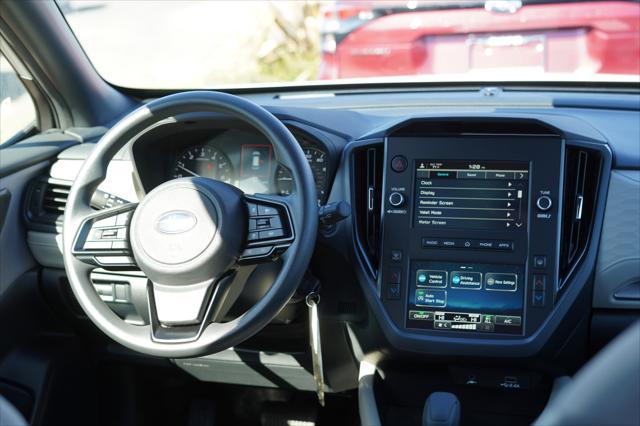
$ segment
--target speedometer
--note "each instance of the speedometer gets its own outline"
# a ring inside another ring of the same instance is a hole
[[[302,149],[311,168],[315,183],[316,191],[319,205],[323,204],[325,199],[327,190],[327,174],[326,153],[316,148],[308,147]],[[286,168],[279,166],[276,172],[275,180],[278,193],[282,195],[287,195],[291,193],[294,187],[292,177],[290,173]]]
[[[181,153],[178,157],[172,170],[172,176],[176,178],[194,176],[199,176],[218,180],[227,183],[231,183],[233,176],[233,169],[230,161],[224,153],[216,148],[206,145],[197,145],[189,148]]]

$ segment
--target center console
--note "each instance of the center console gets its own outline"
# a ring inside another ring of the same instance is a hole
[[[386,312],[397,327],[407,332],[444,337],[473,337],[483,339],[520,339],[534,333],[552,311],[557,287],[560,238],[559,202],[562,198],[563,140],[554,136],[495,136],[418,137],[389,137],[385,145],[383,189],[381,271],[378,277],[378,293]]]

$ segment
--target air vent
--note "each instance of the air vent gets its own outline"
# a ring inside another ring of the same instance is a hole
[[[46,214],[59,215],[63,214],[65,209],[70,187],[64,185],[52,183],[48,183],[45,187],[42,203],[42,209]]]
[[[51,232],[56,230],[62,226],[62,218],[70,188],[70,186],[55,181],[51,181],[44,176],[33,181],[27,193],[25,212],[27,223],[31,229]]]
[[[381,208],[383,160],[383,145],[381,143],[354,150],[354,173],[353,177],[354,187],[354,199],[356,227],[358,241],[369,265],[371,274],[375,276],[377,272],[380,246]]]
[[[582,148],[569,146],[566,151],[565,156],[564,190],[564,205],[562,221],[562,234],[560,258],[560,285],[561,289],[568,279],[586,251],[593,227],[595,207],[602,166],[602,157],[599,152]]]
[[[71,186],[70,182],[60,181],[43,176],[33,180],[27,194],[25,208],[25,215],[29,229],[50,232],[60,232],[66,205]],[[114,195],[97,190],[94,194],[91,200],[91,207],[96,210],[109,208],[127,203],[127,201],[114,196]]]

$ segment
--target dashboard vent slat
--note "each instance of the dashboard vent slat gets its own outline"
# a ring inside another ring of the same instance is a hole
[[[354,151],[353,166],[354,198],[355,209],[356,229],[358,241],[374,276],[377,274],[380,244],[382,181],[383,146],[381,143],[368,146]]]
[[[42,206],[43,212],[50,214],[60,214],[64,213],[65,208],[69,192],[69,188],[62,185],[48,182],[46,186]]]
[[[560,288],[562,288],[574,269],[580,261],[587,248],[593,226],[597,195],[601,173],[602,159],[600,152],[592,150],[571,146],[566,149],[564,183],[564,206],[562,220],[562,236],[560,258]]]

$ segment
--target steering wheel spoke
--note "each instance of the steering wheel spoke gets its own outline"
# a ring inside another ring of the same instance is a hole
[[[89,265],[110,269],[130,269],[137,266],[131,251],[129,240],[129,222],[138,204],[133,203],[88,214],[81,222],[73,244],[72,253],[77,259]]]
[[[165,285],[149,280],[148,285],[149,315],[153,340],[159,342],[185,342],[197,340],[208,325],[221,320],[229,306],[235,298],[231,287],[236,272],[232,271],[222,277],[195,284],[181,286]]]
[[[295,239],[295,232],[291,218],[291,212],[294,202],[291,196],[284,196],[261,194],[256,194],[252,196],[245,195],[248,212],[248,218],[247,239],[245,247],[238,261],[241,265],[260,263],[275,260],[292,245]]]

